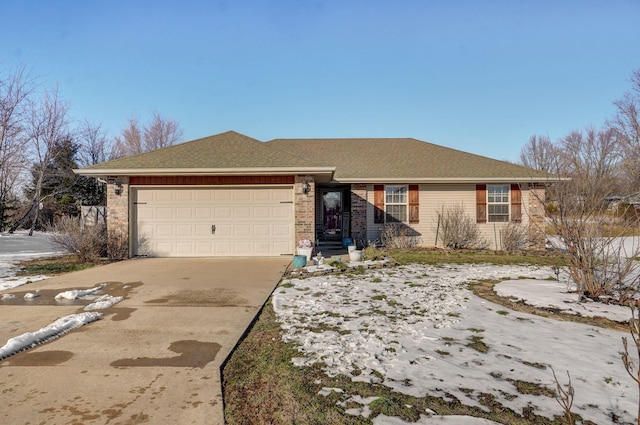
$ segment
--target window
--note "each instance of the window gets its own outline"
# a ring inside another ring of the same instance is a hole
[[[385,186],[385,214],[386,222],[407,222],[407,186]]]
[[[487,192],[488,222],[509,222],[509,185],[487,185]]]
[[[374,185],[374,218],[374,223],[397,222],[402,222],[411,224],[415,224],[419,223],[420,213],[419,207],[420,189],[419,185],[415,184],[411,185],[392,185],[388,186],[382,185]]]

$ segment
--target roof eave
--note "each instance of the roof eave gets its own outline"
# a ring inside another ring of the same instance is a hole
[[[336,167],[278,167],[260,168],[250,167],[248,168],[215,168],[211,169],[197,168],[149,168],[133,169],[129,168],[123,169],[93,169],[89,168],[81,169],[74,169],[73,172],[79,175],[95,177],[114,176],[159,176],[192,175],[250,175],[254,176],[267,175],[326,175],[333,176]]]
[[[463,177],[458,178],[450,177],[435,178],[431,177],[425,178],[387,178],[383,177],[373,178],[336,178],[335,181],[339,183],[351,184],[358,183],[401,183],[405,184],[412,183],[497,183],[512,183],[516,182],[527,183],[547,183],[559,181],[567,181],[571,178],[563,177],[550,176],[548,177],[479,177],[475,178]]]

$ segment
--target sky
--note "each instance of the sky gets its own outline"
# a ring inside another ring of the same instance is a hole
[[[233,130],[262,141],[280,138],[381,137],[410,137],[498,159],[516,161],[522,147],[534,133],[555,139],[588,126],[599,127],[616,112],[612,103],[630,89],[630,75],[640,67],[640,3],[636,0],[434,1],[301,1],[167,1],[69,1],[3,0],[0,5],[0,76],[24,65],[45,89],[58,85],[60,95],[71,104],[71,118],[100,124],[111,138],[119,134],[131,116],[147,123],[154,112],[181,123],[185,141]]]

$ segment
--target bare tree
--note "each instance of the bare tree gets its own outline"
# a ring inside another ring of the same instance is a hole
[[[115,140],[113,152],[113,157],[116,158],[138,154],[143,152],[143,147],[142,132],[139,125],[138,119],[132,116],[128,121],[127,127],[123,128],[121,135],[116,137]]]
[[[640,162],[640,68],[632,73],[631,80],[632,86],[631,91],[624,94],[622,98],[614,102],[617,112],[615,116],[608,123],[612,128],[619,143],[624,152],[624,157],[622,163],[629,188],[635,188],[636,192],[640,184],[640,167],[637,166]]]
[[[77,139],[79,146],[77,157],[78,161],[78,166],[84,167],[104,162],[110,159],[112,147],[106,134],[102,129],[100,124],[94,124],[84,119],[77,130]]]
[[[580,202],[589,210],[599,210],[604,204],[606,196],[619,192],[619,170],[618,165],[622,156],[622,152],[612,130],[606,129],[598,131],[591,127],[583,131],[574,131],[561,139],[560,144],[560,154],[559,171],[572,177],[571,183],[578,186],[574,192],[581,193]]]
[[[180,127],[177,121],[169,118],[164,118],[156,112],[154,112],[151,122],[144,128],[144,150],[148,151],[170,146],[179,142],[183,135],[183,131]]]
[[[69,108],[68,104],[59,98],[57,87],[50,91],[45,91],[41,99],[36,103],[32,103],[27,125],[27,135],[29,148],[35,164],[34,171],[34,185],[31,198],[31,206],[24,216],[13,225],[10,231],[14,231],[30,217],[32,221],[29,234],[32,235],[37,223],[41,206],[46,197],[53,196],[52,192],[43,196],[43,185],[48,168],[55,160],[57,155],[61,154],[65,151],[56,148],[60,143],[69,138],[67,115]]]
[[[629,351],[627,339],[626,337],[622,337],[624,351],[622,354],[622,360],[626,370],[630,376],[636,383],[640,391],[640,370],[637,365],[633,360]],[[629,322],[629,328],[635,347],[635,356],[640,358],[640,327],[638,315],[638,306],[630,305],[632,312],[632,316]],[[640,400],[639,403],[637,422],[640,425]]]
[[[127,127],[123,129],[121,135],[116,137],[112,157],[117,158],[133,155],[148,151],[170,146],[180,141],[183,135],[183,131],[176,120],[162,117],[158,112],[153,114],[151,122],[141,129],[139,122],[137,118],[129,118]]]
[[[26,142],[25,131],[26,114],[29,98],[33,90],[33,81],[24,67],[8,72],[6,77],[0,76],[0,230],[4,230],[10,218],[10,211],[15,207],[16,197],[16,186],[25,163],[25,151],[24,146]]]
[[[634,260],[640,253],[640,246],[626,246],[621,243],[621,238],[631,234],[632,229],[639,224],[637,219],[619,220],[608,210],[607,195],[617,192],[617,167],[621,154],[612,130],[597,131],[591,128],[583,132],[575,131],[560,140],[561,155],[559,172],[563,176],[570,176],[568,180],[555,182],[549,185],[548,192],[547,210],[551,211],[548,220],[568,254],[567,269],[580,294],[596,299],[605,296],[617,296],[621,303],[634,295],[640,282],[638,263]]]
[[[548,136],[534,135],[530,137],[529,142],[522,147],[520,153],[520,164],[531,168],[545,172],[556,172],[558,165],[559,148],[552,142]]]

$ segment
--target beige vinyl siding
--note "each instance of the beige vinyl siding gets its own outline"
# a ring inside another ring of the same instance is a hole
[[[476,215],[476,184],[424,184],[419,186],[420,190],[419,199],[419,222],[410,226],[420,235],[420,246],[431,247],[436,244],[436,230],[438,226],[438,213],[443,206],[454,204],[462,204],[467,214],[475,221]],[[367,185],[367,237],[368,241],[380,240],[380,231],[384,225],[374,222],[374,190],[373,185]],[[481,233],[488,243],[490,249],[501,249],[500,232],[509,223],[483,223],[478,225]],[[530,192],[524,185],[521,190],[522,202],[522,226],[528,226],[529,222],[528,209]],[[437,245],[441,246],[443,240],[439,239]]]
[[[380,232],[382,228],[383,224],[374,222],[374,185],[367,185],[367,203],[366,218],[367,238],[367,242],[380,241]]]

